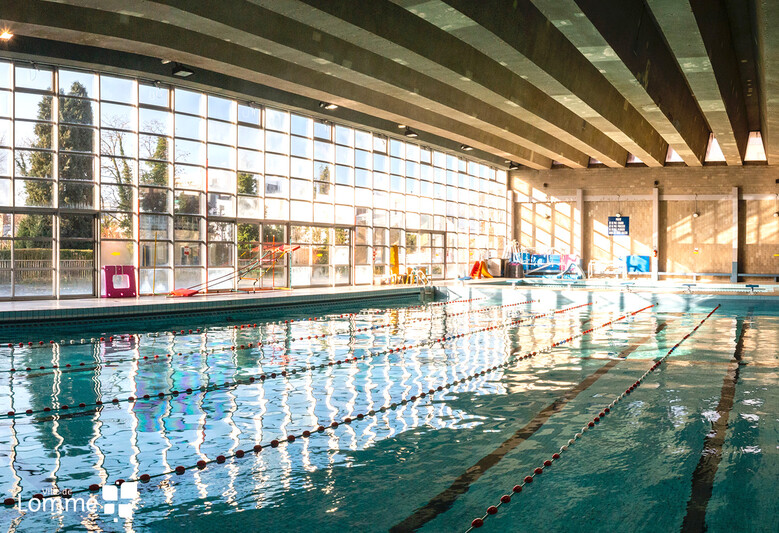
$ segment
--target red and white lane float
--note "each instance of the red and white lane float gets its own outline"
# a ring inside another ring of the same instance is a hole
[[[720,306],[719,304],[710,312],[688,333],[678,342],[662,357],[656,360],[653,365],[623,392],[610,403],[604,407],[584,426],[556,452],[541,465],[533,469],[532,473],[524,477],[521,482],[513,486],[510,492],[501,496],[498,503],[487,508],[484,515],[473,519],[466,533],[483,526],[489,517],[496,514],[501,506],[511,502],[512,496],[521,493],[526,486],[532,483],[535,477],[541,475],[545,469],[550,467],[578,440],[608,416],[618,403],[638,388],[643,382],[646,377],[659,368],[662,363],[686,340],[695,333]],[[617,320],[625,319],[624,315]]]
[[[585,304],[548,312],[523,319],[497,325],[481,328],[458,334],[443,337],[412,345],[407,345],[365,354],[358,357],[346,358],[342,360],[331,361],[298,369],[284,370],[278,373],[274,372],[226,382],[221,385],[217,384],[195,388],[188,388],[183,391],[176,390],[143,395],[138,397],[132,396],[102,400],[95,402],[80,402],[72,406],[68,404],[55,405],[36,410],[28,409],[23,412],[8,411],[5,415],[0,415],[0,420],[4,419],[41,414],[51,415],[63,412],[70,412],[74,408],[101,408],[107,405],[160,399],[198,392],[206,393],[217,390],[226,390],[242,385],[253,384],[258,380],[262,382],[279,377],[285,377],[301,372],[312,371],[330,366],[338,366],[349,363],[353,364],[372,357],[420,348],[457,339],[486,331],[509,327],[541,318],[593,305],[594,301]]]
[[[378,409],[369,411],[365,414],[359,413],[353,417],[346,417],[339,421],[333,421],[326,425],[319,425],[311,430],[305,430],[299,435],[292,434],[276,439],[265,445],[255,444],[246,450],[238,449],[231,453],[226,453],[207,460],[201,459],[188,466],[179,465],[170,470],[154,474],[142,473],[135,481],[146,483],[152,479],[176,474],[180,476],[191,470],[202,470],[213,464],[224,464],[229,459],[242,459],[248,452],[258,454],[265,448],[276,448],[283,444],[290,444],[302,439],[308,438],[317,433],[322,433],[329,429],[334,430],[341,425],[348,425],[383,412],[427,398],[445,390],[483,376],[487,374],[507,367],[513,363],[534,357],[539,354],[549,352],[554,348],[581,337],[596,330],[608,327],[628,317],[633,316],[655,306],[650,305],[616,319],[583,331],[578,334],[568,337],[531,352],[512,354],[503,362],[459,379],[430,389],[394,402],[388,402]],[[544,317],[593,305],[593,302],[545,313]],[[71,494],[90,492],[98,492],[102,485],[92,484],[88,488],[72,491]],[[57,497],[37,494],[31,498]],[[118,479],[113,483],[120,486],[126,480]],[[460,334],[449,338],[458,338],[466,334]],[[13,505],[16,500],[10,499],[11,503],[6,505]],[[493,327],[484,329],[496,329]]]
[[[440,318],[444,318],[475,314],[503,308],[507,308],[541,302],[537,300],[529,300],[521,302],[493,306],[433,317],[424,317],[409,319],[400,324],[392,323],[375,325],[343,331],[296,337],[284,340],[293,341],[319,339],[341,335],[350,335],[350,334],[406,325],[410,323],[422,321],[432,321]],[[62,365],[27,367],[18,369],[14,367],[7,370],[0,370],[0,373],[10,373],[60,369],[67,368],[96,368],[102,365],[130,362],[158,362],[172,359],[174,353],[130,358],[120,358],[97,363],[93,362],[70,363]],[[240,349],[251,349],[255,347],[259,348],[263,347],[263,342],[259,341],[255,343],[250,342],[246,344],[202,351],[177,352],[177,356],[202,355],[207,355],[225,351],[236,351]],[[265,337],[265,345],[271,345],[273,350],[286,350],[283,348],[278,348]],[[240,326],[240,329],[251,329],[252,325]],[[197,334],[202,330],[196,329]],[[193,329],[188,331],[193,334]],[[292,320],[284,322],[295,322]],[[109,340],[115,339],[111,336]]]

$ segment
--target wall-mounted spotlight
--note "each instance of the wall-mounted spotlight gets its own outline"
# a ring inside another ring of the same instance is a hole
[[[615,216],[619,218],[620,217],[622,216],[620,212],[616,212],[618,213],[615,213]]]
[[[404,135],[407,137],[412,138],[417,138],[418,136],[418,134],[414,131],[408,127],[406,127],[404,131]]]
[[[178,64],[175,64],[172,70],[172,74],[177,77],[186,78],[194,74],[194,71],[188,68]]]
[[[338,109],[339,106],[336,104],[324,102],[319,102],[319,107],[324,109],[327,110],[333,110]]]
[[[518,170],[522,167],[520,165],[512,161],[509,163],[508,169],[511,170]]]
[[[699,212],[697,208],[697,193],[695,196],[695,204],[694,211],[692,215],[693,218],[697,218],[700,216]]]
[[[1,33],[0,34],[0,40],[5,41],[9,41],[13,38],[14,34],[8,30],[6,29],[1,31],[3,32]]]
[[[462,144],[460,148],[461,150],[466,151],[472,151],[473,149],[474,148],[465,144]]]
[[[692,214],[693,219],[694,218],[698,218],[700,215],[697,211]]]

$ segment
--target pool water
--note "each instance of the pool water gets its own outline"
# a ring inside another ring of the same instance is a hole
[[[202,321],[169,323],[112,324],[101,343],[99,327],[83,343],[69,331],[47,330],[46,336],[67,342],[28,346],[29,329],[9,336],[26,344],[0,347],[0,414],[0,442],[0,488],[15,503],[0,509],[2,531],[373,531],[467,531],[475,518],[484,517],[483,531],[775,531],[779,507],[775,483],[779,476],[779,307],[776,300],[633,294],[500,288],[450,296],[454,303],[366,307],[287,322],[241,316],[241,321]],[[719,305],[718,309],[633,391],[562,453],[560,449]],[[561,455],[492,515],[485,512],[555,453]],[[110,491],[117,480],[125,480],[124,490]],[[72,504],[60,513],[54,502]],[[49,495],[70,491],[64,500]]]

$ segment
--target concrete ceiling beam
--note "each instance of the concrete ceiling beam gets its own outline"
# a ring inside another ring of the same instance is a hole
[[[496,61],[426,20],[390,1],[376,0],[371,2],[369,11],[358,10],[346,2],[324,2],[301,0],[311,8],[302,10],[299,2],[293,0],[271,1],[253,0],[267,8],[325,32],[331,32],[355,45],[384,57],[393,63],[402,64],[461,91],[529,124],[545,131],[560,141],[585,154],[594,156],[608,166],[623,167],[627,157],[627,151],[592,125],[534,86]],[[562,150],[553,158],[571,167],[569,157]],[[582,161],[574,161],[578,167]]]
[[[679,155],[689,166],[701,166],[704,159],[709,138],[709,128],[675,61],[643,0],[626,0],[622,2],[595,2],[572,0],[528,0],[533,2],[544,14],[597,69]],[[691,101],[692,111],[688,108]]]
[[[569,40],[529,0],[518,0],[511,2],[492,0],[473,2],[466,0],[444,0],[445,4],[463,16],[468,22],[459,21],[450,32],[504,63],[515,72],[555,98],[599,129],[650,166],[664,166],[668,145],[655,129]],[[421,6],[440,4],[439,0],[433,0]]]
[[[742,163],[746,148],[749,132],[738,64],[732,42],[730,26],[724,0],[693,0],[681,2],[677,0],[646,0],[693,94],[715,137],[728,164],[737,165]]]
[[[761,97],[760,110],[761,131],[767,158],[769,164],[779,164],[779,31],[779,3],[774,0],[755,0],[756,41],[756,59]]]
[[[106,48],[168,59],[316,99],[327,101],[387,120],[408,125],[473,147],[536,169],[550,168],[551,159],[483,130],[390,96],[341,79],[290,63],[272,55],[190,29],[129,14],[37,0],[6,0],[3,4],[2,20],[12,23],[17,32],[42,38]]]
[[[156,4],[175,8],[174,16],[178,24],[253,48],[259,48],[281,59],[349,81],[450,117],[525,147],[546,157],[557,160],[574,168],[586,168],[589,160],[588,155],[566,144],[555,136],[475,97],[468,93],[411,68],[348,42],[335,36],[249,2],[234,0],[230,10],[214,10],[206,5],[185,0],[158,0],[146,3],[149,8],[143,11],[144,17],[158,19]],[[262,20],[263,24],[256,24],[256,20]]]

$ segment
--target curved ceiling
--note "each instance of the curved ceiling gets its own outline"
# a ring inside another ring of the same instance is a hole
[[[610,167],[624,167],[630,152],[648,166],[663,166],[670,146],[688,166],[702,166],[711,134],[717,139],[727,165],[742,164],[750,131],[761,131],[769,164],[779,159],[779,98],[775,97],[779,76],[779,36],[766,30],[779,20],[779,5],[769,0],[497,0],[372,0],[368,2],[305,0],[233,0],[222,2],[193,2],[189,0],[4,0],[0,21],[17,35],[0,55],[58,54],[50,47],[34,46],[40,39],[68,44],[70,59],[96,65],[126,61],[127,68],[171,76],[171,65],[160,65],[159,58],[187,65],[196,71],[190,82],[205,84],[212,73],[341,106],[339,113],[376,117],[386,129],[401,123],[420,133],[422,140],[446,139],[475,148],[496,161],[511,161],[536,169],[550,168],[554,162],[573,168],[586,168],[592,158]],[[88,48],[106,51],[105,62],[98,54],[82,52]],[[154,67],[143,66],[138,58],[154,58]]]

